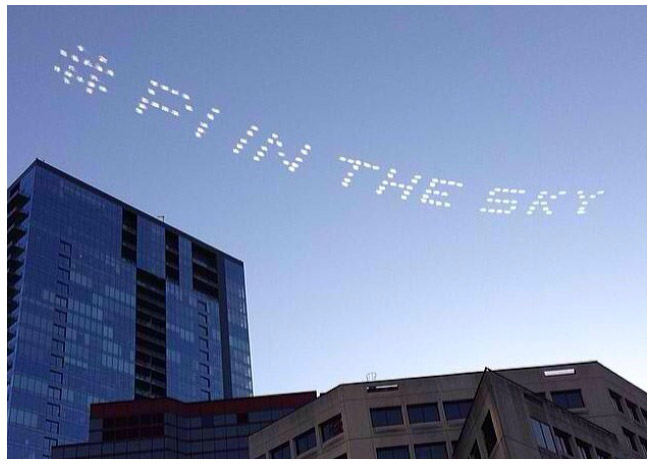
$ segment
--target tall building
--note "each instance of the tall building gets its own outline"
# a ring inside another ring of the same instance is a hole
[[[90,403],[167,396],[184,402],[252,396],[251,369],[243,262],[110,196],[37,159],[10,187],[8,191],[8,458],[49,457],[51,446],[87,440]]]
[[[523,458],[645,458],[647,442],[646,417],[647,394],[596,361],[572,364],[465,373],[340,385],[285,417],[250,436],[251,458]]]
[[[250,435],[316,398],[316,391],[202,402],[185,403],[169,399],[140,399],[132,401],[97,404],[91,406],[89,442],[53,447],[52,458],[74,459],[89,458],[194,458],[239,459],[249,458],[248,439]]]

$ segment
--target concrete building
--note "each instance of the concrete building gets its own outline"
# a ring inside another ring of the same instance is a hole
[[[41,161],[37,160],[8,188],[8,326],[7,339],[8,417],[8,458],[48,458],[53,445],[87,440],[90,403],[149,397],[169,397],[184,401],[200,401],[253,395],[243,262]]]
[[[585,457],[646,458],[646,393],[596,361],[570,364],[499,370],[340,385],[289,415],[250,436],[251,458],[494,458]]]
[[[53,458],[73,459],[78,458],[195,458],[236,459],[248,458],[248,436],[303,405],[316,399],[316,391],[203,402],[185,403],[170,399],[140,399],[132,401],[95,404],[91,406],[89,442],[53,447]]]
[[[456,446],[453,451],[453,458],[598,458],[627,457],[631,455],[625,449],[617,435],[565,407],[545,398],[544,394],[536,394],[502,375],[492,371],[486,370],[475,395],[471,409],[463,426]],[[583,409],[576,404],[575,409]]]

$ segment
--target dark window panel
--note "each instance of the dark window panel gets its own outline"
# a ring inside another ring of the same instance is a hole
[[[281,445],[270,451],[270,455],[271,459],[291,459],[291,452],[290,445],[288,442]]]
[[[343,432],[343,427],[341,414],[338,414],[320,425],[321,434],[323,442],[325,442],[337,436]]]
[[[612,458],[610,454],[601,449],[597,448],[596,449],[596,454],[599,459],[610,459]]]
[[[625,428],[622,428],[623,432],[624,435],[628,444],[633,450],[638,452],[639,448],[638,450],[636,435],[631,431]]]
[[[564,408],[569,409],[582,408],[585,406],[580,388],[575,390],[557,391],[551,392],[551,397],[554,403]]]
[[[454,420],[465,419],[468,415],[470,408],[472,404],[472,399],[465,400],[447,401],[443,403],[444,411],[447,420]]]
[[[409,450],[408,446],[392,446],[394,447],[376,448],[376,454],[378,459],[409,459],[410,457]]]
[[[639,415],[639,408],[633,403],[627,400],[626,401],[626,405],[634,421],[638,423],[642,423],[641,422]]]
[[[567,433],[560,430],[556,428],[553,428],[554,438],[556,448],[559,454],[563,456],[567,456],[572,457],[573,453],[571,445],[571,436]]]
[[[297,453],[299,455],[310,450],[315,448],[317,444],[316,439],[316,435],[315,430],[316,429],[312,428],[298,436],[294,439]]]
[[[403,425],[403,420],[401,407],[396,406],[394,407],[390,407],[374,408],[370,409],[370,415],[373,427],[380,427],[398,425]]]
[[[435,443],[417,444],[414,446],[415,454],[416,459],[448,459],[445,441],[439,443]]]
[[[483,435],[484,442],[488,456],[490,456],[497,442],[497,437],[490,411],[486,415],[484,420],[481,426],[481,430]]]
[[[586,459],[591,459],[593,458],[591,445],[579,439],[576,439],[576,444],[578,448],[581,458]]]
[[[409,421],[411,423],[422,423],[437,422],[440,420],[439,416],[438,407],[438,403],[430,403],[428,404],[408,405],[407,409]]]
[[[472,459],[481,459],[481,455],[477,441],[475,441],[469,454],[469,458]]]

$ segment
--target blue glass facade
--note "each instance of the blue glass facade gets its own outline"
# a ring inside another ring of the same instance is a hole
[[[252,395],[252,389],[243,268],[241,262],[37,160],[9,189],[8,198],[8,458],[49,458],[51,445],[87,441],[90,403],[165,396],[185,401],[194,401]]]
[[[237,397],[246,397],[253,391],[252,381],[247,314],[245,291],[245,283],[243,265],[231,259],[225,258],[225,272],[227,316],[229,331],[229,350],[233,395]]]

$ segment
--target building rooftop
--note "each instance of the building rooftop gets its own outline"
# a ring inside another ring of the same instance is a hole
[[[170,398],[146,398],[131,400],[91,404],[91,417],[98,418],[131,415],[151,414],[164,411],[185,416],[199,416],[229,412],[236,413],[268,408],[273,404],[279,407],[296,406],[300,403],[305,403],[316,399],[317,395],[316,391],[304,391],[300,392],[214,400],[193,402],[185,402]]]
[[[243,266],[243,262],[239,259],[228,254],[212,245],[205,242],[192,235],[169,224],[156,217],[149,214],[85,182],[37,158],[19,175],[15,181],[11,183],[8,190],[22,177],[35,167],[39,167],[47,170],[75,184],[127,209],[132,211],[163,227],[217,252],[237,262]]]

